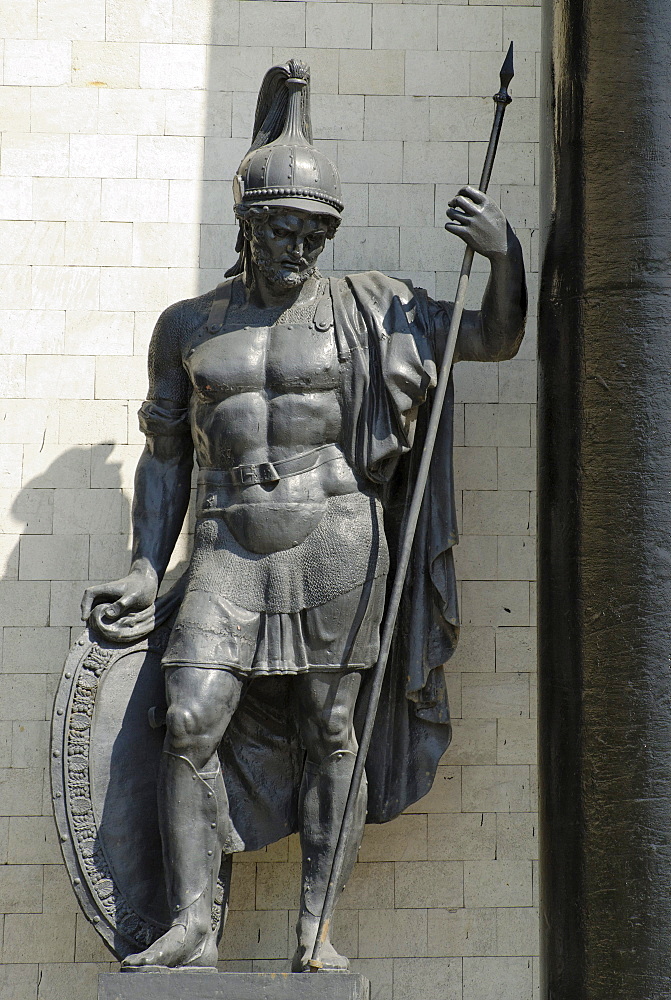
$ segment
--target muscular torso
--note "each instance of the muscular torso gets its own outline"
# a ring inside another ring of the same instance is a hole
[[[231,306],[223,330],[212,336],[203,326],[194,332],[183,358],[192,385],[191,425],[200,468],[229,470],[237,466],[282,461],[327,444],[338,444],[341,428],[339,363],[332,326],[324,331],[302,317],[301,322],[279,322],[271,326],[258,325],[259,311]],[[271,484],[229,485],[218,488],[219,506],[230,509],[226,519],[239,541],[257,550],[279,547],[300,542],[322,518],[327,497],[358,491],[357,478],[343,457]]]

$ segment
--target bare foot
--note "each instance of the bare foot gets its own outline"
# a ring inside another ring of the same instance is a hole
[[[292,960],[291,972],[305,972],[310,970],[309,962],[312,956],[318,928],[319,920],[310,915],[309,917],[301,916],[297,926],[298,946]],[[322,948],[320,958],[322,965],[320,971],[331,972],[347,972],[349,968],[349,960],[344,956],[339,954],[329,940],[327,939]]]
[[[175,923],[171,928],[144,951],[126,957],[121,964],[123,968],[141,968],[147,966],[160,966],[172,968],[188,966],[207,967],[216,967],[218,957],[216,934],[212,930],[210,920],[198,920],[197,915],[185,913],[183,922]]]

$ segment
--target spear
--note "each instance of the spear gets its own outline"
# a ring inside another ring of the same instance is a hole
[[[312,956],[309,961],[310,971],[319,971],[322,967],[320,955],[330,927],[337,898],[344,860],[352,831],[355,807],[360,788],[370,744],[381,691],[417,524],[421,508],[448,384],[475,251],[467,246],[463,258],[452,315],[419,468],[410,506],[407,513],[394,580],[383,623],[379,655],[374,668],[368,705],[337,844]],[[508,92],[508,87],[513,77],[513,43],[511,42],[500,72],[500,88],[493,98],[496,105],[495,115],[478,190],[486,192],[490,180],[506,107],[513,101]]]

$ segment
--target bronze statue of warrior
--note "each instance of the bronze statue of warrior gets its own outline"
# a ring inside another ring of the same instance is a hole
[[[343,207],[337,168],[311,142],[308,69],[293,61],[269,71],[259,93],[253,144],[234,177],[235,212],[239,222],[238,261],[215,291],[170,306],[157,321],[149,352],[149,391],[139,415],[147,443],[135,477],[132,566],[125,579],[87,589],[82,610],[112,635],[152,606],[188,508],[194,450],[198,467],[194,545],[183,596],[162,661],[167,697],[166,733],[158,787],[159,816],[171,927],[148,948],[125,959],[126,966],[213,966],[218,958],[213,898],[221,855],[259,847],[296,829],[301,836],[302,878],[294,971],[305,970],[312,951],[357,746],[357,713],[365,699],[366,681],[377,655],[386,583],[449,322],[452,304],[432,300],[423,289],[374,271],[328,280],[317,269],[319,255],[338,229]],[[354,864],[365,821],[385,822],[427,792],[451,735],[442,667],[457,642],[458,620],[451,548],[457,540],[451,465],[453,400],[445,406],[378,718],[342,885]],[[491,274],[480,310],[463,313],[455,360],[497,361],[514,357],[523,334],[527,295],[520,244],[498,207],[478,189],[465,186],[450,203],[447,228],[491,261]],[[347,969],[347,961],[329,941],[321,956],[325,969]]]

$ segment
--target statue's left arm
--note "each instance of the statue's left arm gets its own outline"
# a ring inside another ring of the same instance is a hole
[[[524,333],[527,304],[527,296],[524,265],[520,243],[501,210],[486,194],[468,185],[449,204],[447,230],[463,239],[471,248],[490,260],[491,272],[480,310],[464,310],[454,360],[497,361],[508,360],[516,354]]]

